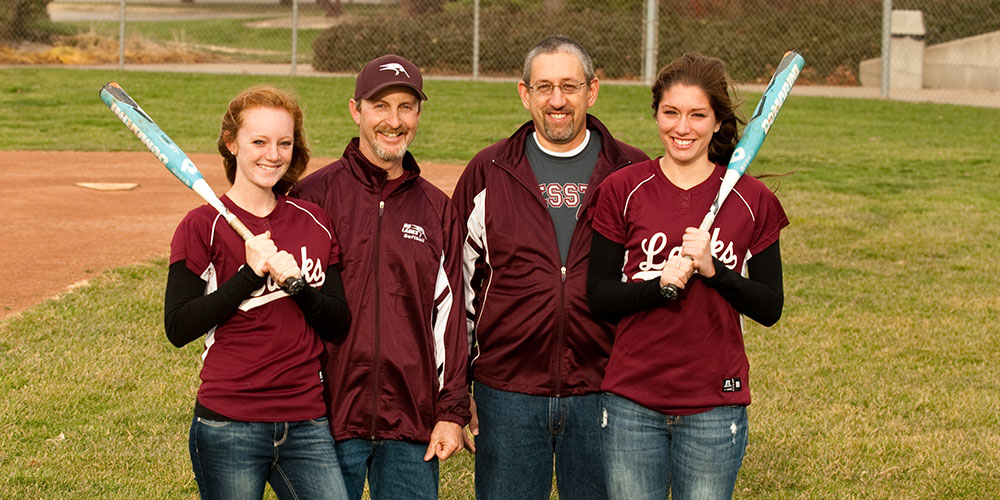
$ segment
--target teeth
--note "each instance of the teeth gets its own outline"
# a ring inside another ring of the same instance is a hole
[[[694,141],[692,140],[687,140],[675,139],[675,142],[679,145],[685,146],[690,144]]]
[[[556,114],[554,113],[550,115],[552,116],[552,117],[557,119],[561,119],[569,115],[562,113]]]

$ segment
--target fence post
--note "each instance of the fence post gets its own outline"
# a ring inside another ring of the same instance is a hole
[[[291,34],[292,44],[291,53],[290,76],[296,76],[297,54],[298,17],[298,0],[293,0],[292,5],[292,27]]]
[[[890,73],[891,69],[890,62],[891,25],[892,9],[892,0],[883,0],[882,31],[881,63],[880,94],[882,98],[888,98],[890,86]]]
[[[124,69],[125,53],[125,33],[126,11],[126,0],[121,0],[120,5],[120,15],[119,38],[119,68],[120,70]]]
[[[479,73],[479,49],[480,42],[479,38],[480,22],[480,0],[474,0],[473,4],[474,8],[473,33],[473,44],[472,79],[478,79]]]
[[[657,30],[658,0],[646,0],[646,7],[644,40],[643,81],[648,85],[652,84],[656,70],[657,50]]]

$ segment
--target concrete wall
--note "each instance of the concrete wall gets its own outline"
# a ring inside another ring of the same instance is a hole
[[[998,31],[926,47],[923,54],[923,88],[1000,90],[1000,31]],[[862,60],[859,70],[859,76],[862,86],[880,86],[881,58]],[[890,85],[895,86],[891,80]]]

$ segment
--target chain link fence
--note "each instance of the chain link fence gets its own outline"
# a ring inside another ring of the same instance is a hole
[[[0,19],[0,63],[128,64],[165,62],[200,63],[285,63],[293,75],[298,65],[308,65],[318,71],[353,74],[370,58],[395,52],[412,60],[428,74],[478,78],[519,76],[524,55],[533,43],[554,31],[577,39],[591,51],[600,78],[649,81],[656,69],[687,50],[723,58],[737,82],[766,82],[785,50],[795,49],[808,61],[799,83],[878,86],[881,81],[883,45],[888,41],[901,68],[894,63],[888,74],[906,76],[932,47],[1000,31],[1000,0],[627,0],[4,0]],[[887,4],[897,10],[918,11],[919,21],[907,16],[892,22],[885,16]],[[930,72],[950,70],[932,65]]]

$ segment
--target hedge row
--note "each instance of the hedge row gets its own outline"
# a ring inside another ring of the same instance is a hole
[[[806,58],[807,67],[800,80],[828,84],[855,84],[860,61],[881,55],[881,0],[703,0],[699,2],[664,0],[660,2],[657,68],[686,51],[695,51],[723,58],[737,81],[767,81],[785,50],[796,49]],[[570,1],[554,23],[539,5],[523,6],[512,3],[487,2],[480,15],[480,73],[489,76],[519,76],[525,52],[537,41],[553,32],[553,28],[583,43],[591,53],[600,77],[615,79],[640,78],[642,62],[642,8],[601,8],[573,7],[580,2]],[[353,73],[372,58],[390,51],[408,57],[430,74],[470,74],[472,69],[472,7],[462,1],[450,3],[445,11],[408,18],[402,23],[398,15],[359,16],[356,20],[326,30],[315,40],[313,66],[322,71]],[[995,30],[1000,23],[996,0],[923,0],[917,5],[898,7],[924,9],[928,44]],[[697,4],[703,9],[680,8]]]

